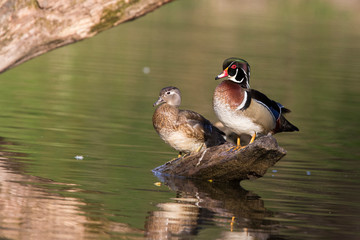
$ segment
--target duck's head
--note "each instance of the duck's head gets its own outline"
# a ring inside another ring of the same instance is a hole
[[[215,80],[220,79],[226,77],[230,80],[241,85],[244,88],[250,88],[250,83],[249,85],[250,77],[250,67],[248,63],[248,62],[243,59],[242,59],[234,57],[224,60],[223,65],[223,72],[220,74],[216,76]]]
[[[165,103],[169,104],[169,105],[177,107],[180,106],[181,102],[181,94],[179,89],[175,87],[173,87],[169,86],[171,87],[166,87],[161,90],[159,94],[159,99],[152,105],[154,106],[161,105],[159,104]]]

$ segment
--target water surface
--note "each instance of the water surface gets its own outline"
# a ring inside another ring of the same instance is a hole
[[[295,1],[263,1],[256,3],[249,1],[175,1],[140,19],[122,25],[85,41],[59,49],[30,61],[1,75],[0,102],[1,113],[0,124],[1,147],[0,172],[0,237],[6,239],[288,239],[359,239],[360,196],[358,163],[360,138],[359,124],[360,86],[358,81],[359,71],[360,39],[358,10],[360,4],[340,1]],[[183,97],[182,108],[196,110],[212,121],[216,121],[211,104],[213,91],[218,83],[213,79],[221,70],[222,61],[229,56],[238,56],[248,60],[252,68],[251,85],[292,110],[287,118],[301,129],[299,133],[276,134],[277,142],[289,152],[262,178],[252,182],[243,181],[240,186],[157,177],[150,170],[176,156],[176,152],[163,143],[152,128],[151,118],[154,110],[152,105],[162,87],[173,85],[181,89]],[[161,187],[153,184],[157,182],[162,182]]]

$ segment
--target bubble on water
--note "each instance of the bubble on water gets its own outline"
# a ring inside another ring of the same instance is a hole
[[[150,72],[150,67],[144,67],[143,70],[144,75],[145,74],[149,74]]]
[[[76,155],[74,158],[77,160],[82,160],[85,158],[81,155]]]

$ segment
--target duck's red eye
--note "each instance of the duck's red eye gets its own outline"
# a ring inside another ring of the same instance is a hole
[[[236,69],[236,65],[232,65],[231,67],[232,69]]]

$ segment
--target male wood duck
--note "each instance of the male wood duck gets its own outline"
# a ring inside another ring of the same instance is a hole
[[[152,119],[154,128],[161,138],[173,148],[180,152],[178,157],[180,157],[182,153],[186,153],[199,152],[204,146],[209,147],[219,145],[225,142],[223,135],[226,135],[217,128],[211,124],[211,122],[198,113],[188,110],[181,110],[178,108],[181,103],[181,94],[179,89],[175,87],[165,87],[160,91],[159,98],[154,104],[153,106],[160,105],[155,111]]]
[[[216,87],[213,98],[213,104],[214,110],[218,118],[225,126],[238,135],[247,134],[252,136],[250,143],[254,141],[256,134],[275,134],[281,132],[285,132],[300,131],[297,127],[292,124],[282,115],[291,111],[282,105],[270,99],[265,95],[257,90],[251,89],[249,84],[250,78],[250,66],[245,60],[238,58],[227,58],[223,64],[223,72],[216,77],[215,80],[222,78],[229,77]],[[237,142],[237,149],[241,149],[239,136]]]

